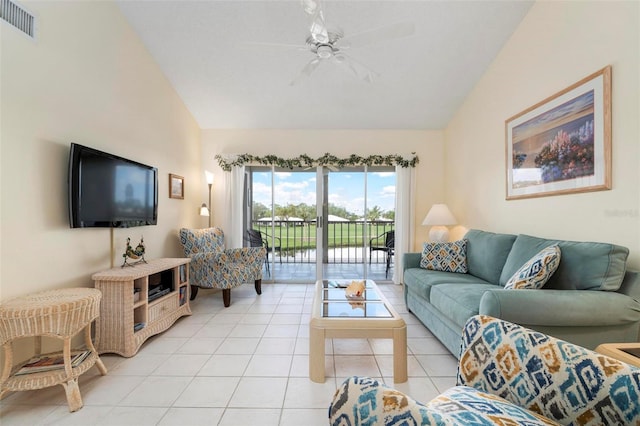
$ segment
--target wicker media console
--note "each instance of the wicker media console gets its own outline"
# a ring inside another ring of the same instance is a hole
[[[96,321],[96,347],[99,353],[114,353],[127,357],[134,356],[145,341],[150,337],[164,331],[172,326],[177,319],[185,315],[191,315],[189,300],[189,258],[161,258],[130,267],[118,267],[94,274],[92,278],[96,288],[102,292],[102,302],[100,308],[100,315]]]

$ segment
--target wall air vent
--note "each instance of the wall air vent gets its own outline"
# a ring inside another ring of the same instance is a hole
[[[10,0],[0,0],[0,18],[4,21],[22,32],[32,38],[35,38],[35,17],[20,6],[19,6],[14,2]]]

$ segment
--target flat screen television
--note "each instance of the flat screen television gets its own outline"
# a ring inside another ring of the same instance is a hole
[[[158,200],[158,174],[156,168],[78,144],[72,143],[70,149],[68,177],[69,192],[69,214],[71,228],[96,227],[131,227],[157,224]]]

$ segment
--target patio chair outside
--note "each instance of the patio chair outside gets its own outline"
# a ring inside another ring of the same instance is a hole
[[[372,256],[373,251],[382,251],[388,255],[389,251],[392,251],[393,249],[395,238],[395,231],[391,230],[370,239],[369,244],[369,264],[371,264]]]
[[[281,252],[281,247],[280,238],[274,237],[276,245],[272,247],[269,244],[271,237],[264,233],[260,231],[253,229],[247,229],[247,240],[249,243],[250,247],[264,247],[266,250],[265,264],[267,273],[271,277],[270,268],[269,253]],[[280,263],[282,263],[282,260],[280,256]]]

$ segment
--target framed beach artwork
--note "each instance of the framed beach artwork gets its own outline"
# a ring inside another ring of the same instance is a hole
[[[608,66],[505,121],[506,141],[506,199],[508,200],[611,189],[611,67]]]

